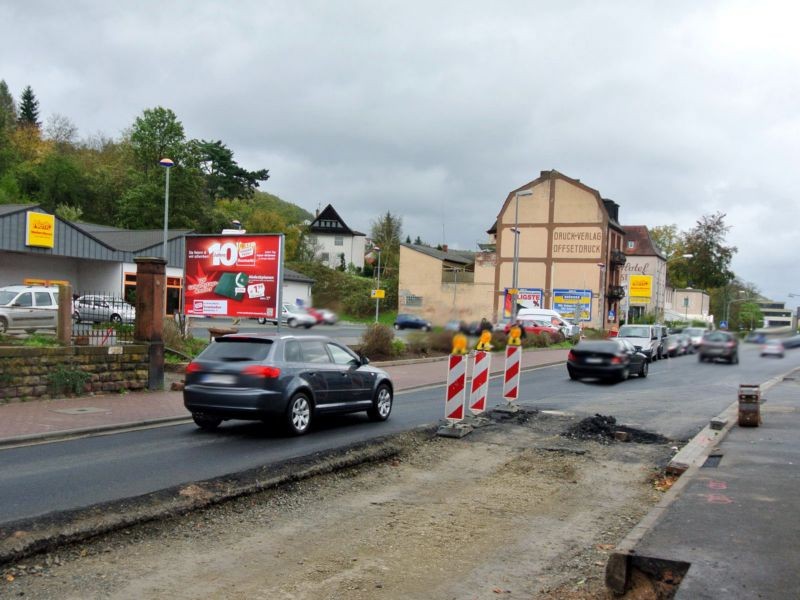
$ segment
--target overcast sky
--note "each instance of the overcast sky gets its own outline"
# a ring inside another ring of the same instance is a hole
[[[147,108],[162,106],[175,111],[189,138],[222,139],[245,169],[269,168],[271,177],[261,188],[312,211],[331,202],[350,227],[369,234],[371,223],[388,210],[402,217],[404,237],[477,250],[508,192],[553,168],[592,187],[620,204],[621,224],[691,228],[702,215],[723,211],[731,228],[727,242],[738,247],[732,269],[771,298],[797,306],[800,289],[798,256],[800,99],[800,4],[788,2],[613,2],[331,1],[52,2],[0,0],[0,75],[16,98],[30,84],[39,100],[42,120],[56,112],[73,120],[82,138],[99,133],[116,139]]]

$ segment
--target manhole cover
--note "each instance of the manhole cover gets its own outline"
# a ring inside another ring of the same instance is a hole
[[[79,408],[59,409],[52,411],[54,412],[72,415],[85,414],[105,412],[110,412],[110,410],[93,407],[77,407]]]

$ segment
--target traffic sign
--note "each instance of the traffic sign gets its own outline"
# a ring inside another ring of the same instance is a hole
[[[375,289],[371,290],[371,298],[374,299],[384,299],[385,297],[385,290],[381,289]]]

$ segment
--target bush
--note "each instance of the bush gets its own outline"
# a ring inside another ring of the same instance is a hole
[[[454,333],[447,331],[435,331],[428,334],[428,339],[430,347],[430,350],[450,354],[453,348],[453,341]]]
[[[395,348],[393,344],[394,336],[393,330],[388,326],[380,324],[370,324],[362,335],[361,342],[361,353],[368,357],[382,359],[391,358],[395,356]]]
[[[420,332],[411,332],[408,336],[406,347],[409,352],[416,355],[427,355],[431,350],[429,336]]]

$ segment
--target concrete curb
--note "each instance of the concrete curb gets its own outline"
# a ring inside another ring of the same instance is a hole
[[[712,429],[710,424],[705,427],[682,448],[669,463],[667,470],[679,475],[679,478],[661,499],[627,535],[610,555],[606,566],[605,577],[606,586],[616,595],[625,594],[629,582],[634,560],[647,561],[652,564],[663,563],[675,568],[674,562],[656,557],[647,557],[636,552],[636,546],[653,527],[659,522],[670,505],[678,499],[711,453],[724,439],[737,422],[738,399],[711,421],[720,420],[726,421],[720,430]],[[765,392],[796,372],[800,372],[800,368],[795,368],[782,375],[777,376],[759,385]]]

